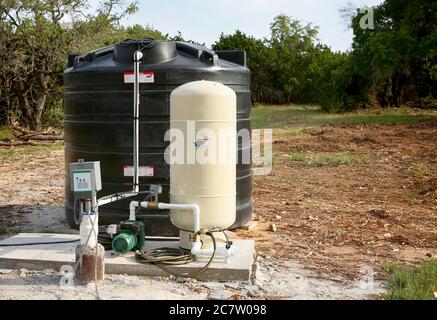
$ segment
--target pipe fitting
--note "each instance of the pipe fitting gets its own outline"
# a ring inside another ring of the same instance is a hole
[[[193,241],[193,246],[190,252],[194,255],[202,255],[211,256],[214,252],[214,248],[205,249],[201,249],[202,243],[200,241],[194,242]],[[235,246],[230,246],[229,250],[225,247],[217,247],[215,251],[217,255],[220,255],[225,257],[228,258],[234,255],[236,250]]]
[[[148,208],[153,209],[158,209],[158,202],[148,202]]]

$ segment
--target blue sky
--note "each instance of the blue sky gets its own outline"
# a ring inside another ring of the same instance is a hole
[[[138,24],[148,24],[164,33],[175,34],[180,30],[184,38],[202,42],[209,46],[217,40],[221,32],[228,34],[232,33],[237,29],[261,39],[269,35],[269,25],[275,16],[282,13],[306,23],[310,22],[314,25],[319,27],[319,38],[321,42],[328,45],[334,50],[346,50],[351,47],[352,33],[347,27],[338,10],[350,3],[359,6],[367,5],[371,6],[384,2],[380,0],[220,0],[216,1],[200,0],[139,0],[139,12],[122,22],[127,25]]]

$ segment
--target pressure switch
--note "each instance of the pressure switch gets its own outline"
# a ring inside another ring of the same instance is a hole
[[[80,162],[70,163],[69,166],[69,177],[71,190],[74,194],[77,199],[95,199],[97,192],[102,188],[101,184],[100,163],[99,161],[88,162],[78,161]]]

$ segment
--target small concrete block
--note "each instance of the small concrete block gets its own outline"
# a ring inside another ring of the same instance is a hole
[[[257,221],[249,221],[249,222],[239,227],[239,229],[246,230],[246,231],[250,231],[254,229],[257,225]]]
[[[64,265],[75,265],[75,250],[79,242],[72,243],[19,246],[0,247],[0,268],[13,269],[25,268],[31,270],[39,270],[50,269],[59,270]],[[231,258],[230,263],[225,263],[223,257],[216,257],[207,270],[195,278],[202,280],[231,281],[246,281],[250,279],[255,248],[253,240],[232,240],[237,249],[237,255]],[[151,276],[168,276],[168,274],[155,265],[138,263],[133,252],[120,256],[111,250],[105,252],[105,273],[110,274],[121,274]],[[21,233],[12,237],[2,240],[0,244],[20,244],[34,242],[54,242],[79,239],[79,235],[70,234]],[[193,273],[204,266],[210,257],[201,257],[197,260],[185,265],[170,266],[172,270],[182,273]],[[178,241],[147,241],[145,249],[153,249],[161,247],[178,247]]]

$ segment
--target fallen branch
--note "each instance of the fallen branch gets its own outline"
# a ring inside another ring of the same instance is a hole
[[[25,135],[37,133],[46,134],[51,133],[51,134],[55,133],[55,130],[52,128],[54,127],[48,127],[44,132],[43,130],[33,131],[29,129],[25,128],[21,126],[16,123],[14,123],[10,125],[10,128],[15,130]]]
[[[11,127],[13,129],[23,134],[24,135],[30,134],[31,132],[20,126],[16,124],[12,124]]]
[[[37,145],[39,144],[29,141],[14,141],[6,142],[0,141],[0,146],[9,146],[9,147],[13,146],[30,145]]]
[[[64,139],[63,135],[47,135],[39,134],[37,135],[32,136],[28,139],[32,140],[47,141],[55,141],[62,140]]]
[[[64,138],[62,134],[58,135],[57,135],[55,131],[50,127],[44,131],[30,131],[16,124],[9,126],[14,130],[18,131],[22,135],[16,135],[15,137],[15,141],[27,141],[31,140],[46,141],[54,141],[63,140]],[[15,145],[19,145],[18,143]]]
[[[39,132],[32,132],[34,133],[25,134],[18,136],[16,136],[17,139],[26,140],[28,140],[35,136],[41,135],[43,133]]]

